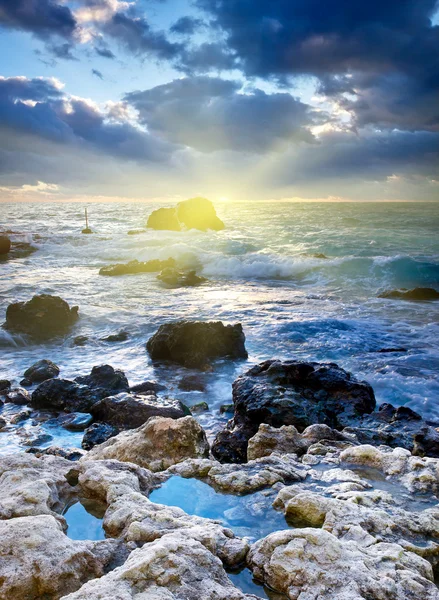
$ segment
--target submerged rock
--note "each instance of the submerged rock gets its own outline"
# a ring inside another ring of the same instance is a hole
[[[204,430],[193,417],[188,416],[175,420],[170,418],[152,417],[143,425],[137,429],[123,432],[91,450],[85,460],[97,460],[114,459],[124,462],[131,462],[154,471],[163,470],[174,464],[189,458],[204,457],[208,455],[209,447]]]
[[[177,419],[190,414],[189,409],[178,400],[167,398],[158,398],[155,394],[143,395],[138,395],[130,393],[121,393],[116,395],[103,398],[92,407],[91,411],[95,419],[108,423],[121,429],[134,429],[139,427],[145,423],[149,418],[157,416]]]
[[[8,254],[11,248],[11,241],[9,237],[5,235],[0,235],[0,255],[3,255]]]
[[[102,267],[99,272],[100,275],[109,276],[119,276],[129,274],[147,273],[158,272],[169,267],[171,268],[175,266],[175,259],[169,258],[166,260],[162,260],[156,259],[144,262],[140,262],[136,259],[125,264],[121,263]]]
[[[46,359],[41,360],[36,362],[24,372],[24,376],[31,384],[35,383],[39,383],[45,381],[45,380],[54,378],[58,376],[60,371],[59,367],[51,361]]]
[[[130,387],[129,391],[140,394],[146,394],[155,393],[166,390],[166,386],[155,381],[147,381],[140,383]]]
[[[4,395],[4,401],[7,403],[11,403],[19,405],[24,405],[29,404],[31,400],[31,396],[27,390],[20,387],[16,387],[2,392]]]
[[[83,449],[88,451],[95,446],[101,444],[111,438],[115,436],[120,432],[118,428],[112,425],[105,423],[96,422],[91,425],[86,430],[83,437],[81,445]]]
[[[269,360],[254,367],[238,378],[233,385],[234,417],[216,437],[212,449],[214,456],[223,462],[245,462],[246,458],[248,440],[256,433],[260,424],[266,423],[278,428],[284,425],[293,425],[300,431],[315,423],[325,424],[333,428],[339,429],[350,424],[353,419],[373,411],[376,403],[373,391],[370,385],[357,379],[333,363],[309,363],[298,361],[283,361]]]
[[[385,291],[377,296],[381,298],[398,299],[412,301],[430,301],[439,300],[439,291],[433,288],[422,287],[418,287],[409,290],[405,289]]]
[[[6,321],[3,327],[12,332],[23,333],[28,335],[37,341],[43,341],[58,336],[66,334],[78,318],[78,306],[70,308],[67,302],[58,297],[45,294],[35,295],[29,302],[18,302],[9,305],[6,312]]]
[[[206,384],[204,378],[200,375],[197,374],[193,375],[187,375],[181,378],[178,383],[178,389],[185,391],[200,391],[202,392],[206,390]]]
[[[213,230],[220,230],[224,229],[224,224],[218,217],[212,203],[208,200],[201,197],[197,197],[178,203],[175,208],[161,208],[152,212],[148,219],[147,227],[158,230],[167,230],[180,231],[184,229],[197,229],[202,231]]]
[[[94,366],[90,375],[78,377],[74,381],[59,379],[46,380],[37,387],[32,394],[31,404],[36,408],[48,408],[70,412],[90,412],[92,406],[101,399],[122,391],[128,391],[129,385],[124,373],[108,365]]]
[[[194,287],[206,282],[208,280],[205,278],[197,275],[195,270],[185,272],[170,267],[163,270],[157,277],[160,281],[171,287]]]
[[[121,342],[126,341],[129,337],[128,331],[122,330],[116,334],[112,334],[103,338],[101,338],[101,341],[110,342],[108,343]]]
[[[221,322],[180,321],[161,325],[156,333],[148,340],[146,348],[153,360],[167,360],[175,362],[187,367],[203,369],[207,367],[212,359],[223,357],[234,358],[247,358],[247,352],[245,348],[245,336],[241,324],[225,325]]]

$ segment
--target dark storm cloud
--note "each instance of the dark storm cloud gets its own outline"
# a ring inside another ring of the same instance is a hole
[[[244,94],[240,93],[241,83],[217,78],[200,76],[178,80],[144,91],[133,92],[127,95],[124,99],[137,109],[141,120],[151,132],[171,142],[188,146],[204,152],[210,152],[218,150],[233,150],[257,153],[261,153],[272,150],[279,151],[288,143],[313,142],[313,137],[307,127],[320,121],[320,116],[312,111],[310,107],[286,93],[267,94],[259,89]]]
[[[54,35],[66,38],[71,38],[77,26],[76,21],[70,9],[66,6],[58,2],[51,0],[0,0],[0,25],[10,28],[20,30],[27,31],[42,39],[46,40]]]
[[[62,97],[59,84],[55,81],[38,79],[30,80],[23,78],[0,78],[0,126],[3,130],[1,143],[4,148],[8,148],[22,136],[33,136],[60,144],[98,150],[108,155],[140,161],[159,161],[166,160],[172,150],[169,145],[134,127],[127,122],[115,123],[107,119],[107,115],[91,104],[82,99]]]

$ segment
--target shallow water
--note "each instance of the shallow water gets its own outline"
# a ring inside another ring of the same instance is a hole
[[[76,502],[67,508],[63,514],[68,526],[66,534],[69,538],[76,540],[100,540],[105,539],[105,532],[103,528],[103,518],[105,509],[100,505],[90,501],[84,500]]]
[[[228,572],[228,575],[234,585],[246,594],[253,594],[261,598],[271,600],[281,600],[285,598],[285,596],[272,591],[270,589],[254,580],[252,572],[249,569],[245,568],[238,571]]]
[[[228,418],[219,416],[219,405],[231,402],[231,384],[237,376],[255,362],[274,357],[333,361],[374,385],[377,401],[409,406],[430,419],[439,421],[439,304],[377,299],[378,292],[403,286],[439,286],[439,214],[436,204],[271,203],[219,204],[216,209],[228,228],[218,233],[149,231],[138,235],[127,235],[128,230],[142,227],[156,204],[131,204],[96,204],[88,207],[91,223],[96,235],[81,235],[84,204],[1,204],[3,227],[24,233],[27,240],[36,239],[38,251],[29,257],[1,264],[0,316],[12,300],[26,300],[38,292],[57,294],[80,307],[81,318],[67,339],[42,346],[25,346],[23,341],[0,330],[1,376],[19,381],[24,369],[40,358],[49,358],[61,366],[61,376],[68,378],[88,373],[93,365],[106,362],[124,370],[133,384],[153,377],[168,386],[169,393],[190,405],[205,399],[212,410],[197,417],[211,434]],[[180,392],[177,383],[185,369],[153,365],[145,351],[145,343],[162,322],[182,318],[242,322],[246,333],[249,361],[217,363],[213,372],[206,375],[207,392]],[[194,268],[211,281],[200,287],[181,290],[164,289],[152,273],[114,278],[98,276],[100,266],[135,259],[144,260],[174,256],[182,266]],[[0,453],[21,447],[13,431],[0,433]],[[58,430],[56,444],[79,446],[82,435]],[[130,332],[128,341],[110,344],[99,339],[122,328]],[[90,343],[80,348],[71,344],[75,335],[89,335]],[[406,348],[407,352],[377,353],[382,348]],[[329,259],[314,258],[315,253],[324,253]]]
[[[188,514],[221,521],[223,525],[233,530],[236,535],[242,537],[246,536],[255,541],[275,531],[288,528],[289,526],[282,513],[273,509],[272,504],[276,496],[276,492],[268,490],[242,496],[220,493],[204,482],[193,478],[186,479],[178,476],[172,476],[159,488],[155,490],[149,495],[149,499],[155,503],[178,507],[182,509]]]

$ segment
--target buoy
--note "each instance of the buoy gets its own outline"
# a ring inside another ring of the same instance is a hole
[[[86,228],[82,230],[82,234],[92,234],[93,232],[90,227],[89,229],[88,222],[88,217],[87,208],[85,208],[85,216]]]

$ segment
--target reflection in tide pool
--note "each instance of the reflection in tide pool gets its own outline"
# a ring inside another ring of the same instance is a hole
[[[254,580],[252,572],[249,569],[245,568],[238,571],[228,572],[228,575],[234,585],[246,594],[252,594],[260,598],[270,600],[281,600],[286,598],[284,595],[276,593]]]
[[[179,507],[189,514],[212,519],[219,520],[226,526],[233,530],[235,534],[241,537],[247,536],[253,540],[257,540],[277,530],[287,529],[288,525],[282,513],[273,509],[272,505],[276,492],[271,490],[266,490],[243,496],[238,496],[216,492],[211,486],[197,479],[185,479],[178,476],[173,476],[159,488],[150,494],[149,499],[156,503]]]
[[[76,540],[101,540],[105,539],[105,533],[103,526],[104,507],[99,504],[85,500],[75,503],[67,508],[63,515],[67,523],[68,528],[65,534],[70,538]]]

